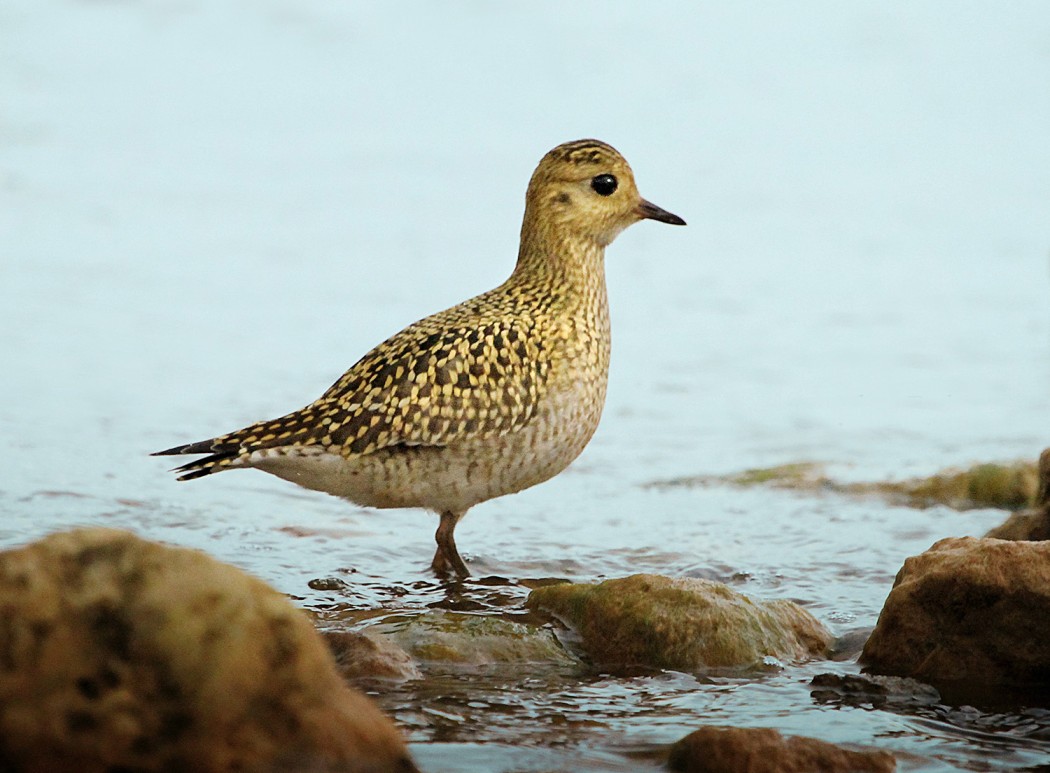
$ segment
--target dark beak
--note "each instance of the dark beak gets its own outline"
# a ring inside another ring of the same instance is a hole
[[[686,223],[682,218],[667,211],[643,199],[636,208],[636,212],[642,219],[651,219],[670,224],[677,225],[686,225]]]

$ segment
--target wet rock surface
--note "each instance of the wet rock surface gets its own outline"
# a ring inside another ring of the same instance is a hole
[[[601,666],[670,668],[675,669],[736,668],[760,667],[767,658],[796,662],[825,655],[833,638],[815,617],[795,603],[784,600],[756,602],[719,582],[690,578],[675,579],[657,575],[634,575],[597,584],[561,584],[538,588],[529,595],[527,607],[549,611],[573,629],[591,661]]]
[[[853,751],[816,739],[798,736],[786,737],[775,730],[763,728],[733,728],[712,726],[698,729],[674,745],[671,750],[668,765],[671,770],[680,773],[882,773],[896,770],[894,755],[884,751]]]
[[[863,651],[860,661],[876,672],[916,677],[925,680],[963,681],[992,684],[1050,683],[1050,542],[1015,542],[992,539],[950,538],[936,543],[928,551],[906,560],[887,599],[876,626]]]
[[[394,725],[367,698],[343,684],[328,651],[304,614],[268,585],[199,552],[144,541],[125,531],[83,529],[54,535],[0,555],[0,768],[6,771],[84,772],[125,770],[266,771],[325,771],[347,773],[407,773],[415,768]]]

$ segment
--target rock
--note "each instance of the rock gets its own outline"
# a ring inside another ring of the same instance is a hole
[[[0,553],[0,769],[13,772],[96,773],[119,770],[165,770],[340,773],[405,773],[416,770],[394,725],[363,695],[345,686],[326,647],[304,614],[269,586],[200,552],[150,543],[124,531],[85,529],[53,535],[20,549]]]
[[[408,680],[421,678],[422,674],[411,656],[390,639],[382,636],[372,636],[364,633],[341,631],[327,631],[322,634],[334,656],[336,664],[344,678],[357,680],[376,679]]]
[[[1009,540],[1050,540],[1050,448],[1046,448],[1041,454],[1038,465],[1038,485],[1032,509],[1012,514],[1003,524],[989,531],[985,537]]]
[[[370,626],[367,630],[369,635],[388,638],[419,660],[431,663],[449,663],[475,666],[508,663],[516,664],[541,663],[560,665],[575,665],[576,661],[566,652],[550,629],[517,623],[494,616],[442,611],[431,611],[409,617],[401,616]]]
[[[817,703],[854,707],[867,707],[905,711],[914,711],[919,708],[936,705],[941,702],[941,695],[934,687],[911,678],[868,674],[842,674],[825,673],[816,675],[811,681],[811,696]]]
[[[847,631],[841,634],[835,639],[828,653],[828,659],[841,662],[848,661],[855,661],[871,633],[872,626]]]
[[[711,726],[701,728],[682,739],[672,747],[668,764],[671,770],[683,773],[887,773],[896,769],[896,763],[892,754],[884,751],[853,751],[819,740],[800,736],[785,737],[775,730],[762,728],[736,728]]]
[[[767,657],[794,662],[825,654],[833,638],[811,614],[791,601],[756,602],[718,582],[691,578],[674,579],[656,575],[641,574],[594,584],[557,584],[533,590],[526,603],[528,607],[546,609],[577,631],[590,658],[599,665],[692,669],[760,666]]]
[[[860,661],[876,672],[919,678],[925,681],[956,680],[1006,685],[1030,682],[1050,683],[1050,542],[1017,542],[966,537],[943,539],[919,556],[908,558],[899,572],[873,632],[862,652]]]
[[[1004,523],[990,530],[985,536],[990,538],[1019,541],[1037,541],[1050,540],[1050,506],[1037,510],[1028,510],[1010,515]]]

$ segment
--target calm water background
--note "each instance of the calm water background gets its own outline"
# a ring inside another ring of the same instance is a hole
[[[839,634],[872,626],[901,560],[946,535],[979,534],[1002,518],[991,510],[962,514],[757,490],[647,488],[651,481],[801,460],[824,460],[839,477],[862,480],[928,474],[948,465],[1035,456],[1050,440],[1050,8],[1043,2],[662,3],[366,4],[285,0],[98,2],[8,0],[0,5],[0,545],[14,545],[75,524],[107,524],[209,551],[264,578],[335,624],[376,606],[405,611],[449,601],[427,573],[436,518],[417,511],[369,512],[252,472],[178,485],[147,452],[272,417],[310,402],[371,346],[409,322],[500,283],[513,266],[525,184],[538,158],[555,143],[590,135],[610,141],[630,159],[644,195],[690,221],[685,230],[643,222],[623,235],[606,256],[615,336],[607,414],[591,446],[569,471],[547,485],[477,507],[457,531],[461,548],[479,574],[508,578],[499,588],[470,584],[466,598],[514,613],[527,592],[517,581],[553,576],[584,580],[639,571],[718,577],[755,596],[796,598]],[[764,727],[897,751],[903,770],[1026,769],[1049,759],[1050,725],[1045,707],[985,710],[946,706],[905,714],[815,703],[805,683],[815,673],[857,666],[821,663],[747,680],[702,680],[679,674],[584,679],[527,673],[453,674],[379,696],[407,730],[426,771],[630,770],[652,766],[648,751],[708,721]],[[312,591],[309,580],[342,577],[343,591]]]

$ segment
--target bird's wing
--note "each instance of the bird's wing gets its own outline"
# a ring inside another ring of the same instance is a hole
[[[529,318],[516,317],[488,321],[471,326],[445,326],[433,330],[425,319],[376,348],[339,379],[313,406],[320,412],[313,436],[323,443],[339,447],[344,455],[363,454],[393,445],[443,445],[463,439],[493,437],[509,433],[530,421],[546,388],[550,357]]]
[[[447,313],[419,321],[386,341],[360,360],[310,406],[277,419],[260,422],[216,438],[169,449],[158,454],[211,454],[177,469],[185,480],[241,465],[250,453],[270,448],[315,446],[350,457],[397,445],[441,446],[463,439],[497,437],[528,424],[546,390],[552,353],[546,350],[532,320],[526,316],[488,319],[473,324],[447,317]]]

